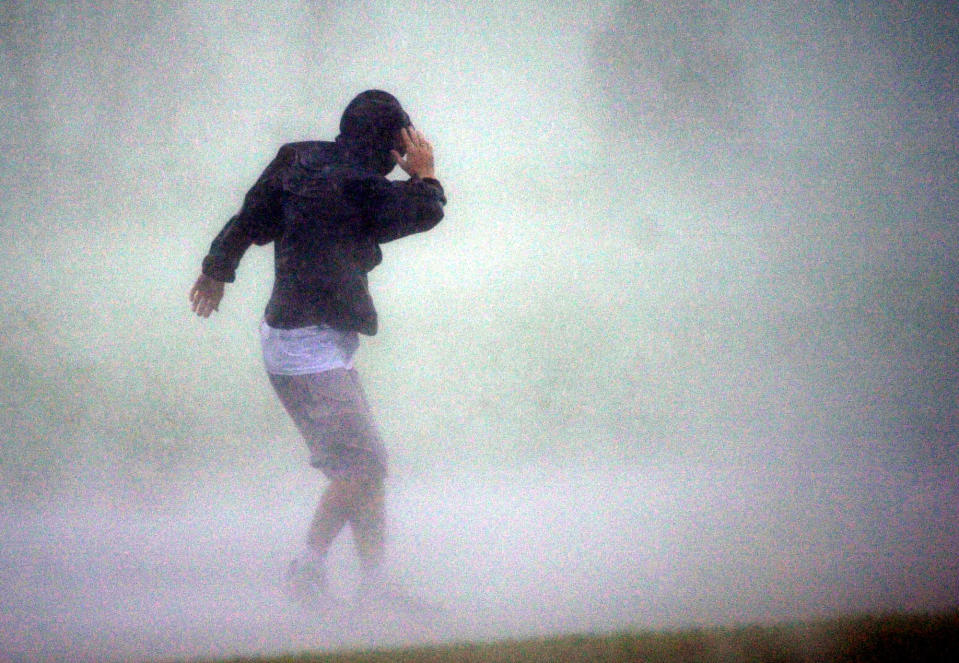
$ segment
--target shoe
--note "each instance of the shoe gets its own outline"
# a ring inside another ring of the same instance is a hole
[[[288,568],[284,580],[284,592],[289,600],[296,603],[310,603],[321,601],[327,594],[327,586],[325,570],[313,564],[302,561],[298,559],[293,559]]]

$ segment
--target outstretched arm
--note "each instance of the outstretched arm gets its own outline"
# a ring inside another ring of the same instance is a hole
[[[225,283],[201,273],[190,291],[189,296],[192,311],[201,317],[205,318],[209,317],[214,310],[218,310],[218,306],[224,294],[225,287]]]
[[[188,294],[192,311],[201,317],[209,317],[213,311],[217,310],[224,293],[225,282],[234,282],[236,269],[241,258],[251,244],[263,245],[273,240],[281,230],[280,210],[278,194],[279,180],[285,167],[295,161],[295,151],[291,145],[284,145],[277,155],[246,195],[241,210],[231,218],[213,241],[209,252],[203,261],[201,273]]]

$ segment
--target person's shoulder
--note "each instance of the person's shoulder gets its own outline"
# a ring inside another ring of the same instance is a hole
[[[298,141],[286,143],[279,148],[277,157],[283,164],[291,166],[300,165],[308,167],[315,167],[327,164],[335,160],[335,146],[332,142],[310,140],[312,141]]]

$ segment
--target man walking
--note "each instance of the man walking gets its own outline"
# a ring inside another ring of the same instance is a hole
[[[325,558],[332,543],[347,523],[351,528],[362,572],[358,598],[361,602],[403,599],[383,570],[385,538],[384,479],[387,473],[387,456],[352,362],[361,334],[374,335],[377,329],[377,316],[367,284],[367,274],[383,259],[379,244],[433,228],[443,218],[444,192],[435,175],[432,145],[415,129],[397,99],[384,91],[368,90],[353,98],[342,115],[339,134],[333,142],[310,141],[285,144],[247,194],[241,208],[214,239],[189,296],[193,312],[204,318],[216,310],[245,251],[253,244],[275,243],[275,283],[260,327],[264,364],[278,397],[307,443],[311,465],[321,470],[330,482],[318,503],[310,528],[304,553],[291,564],[287,585],[294,599],[326,598]],[[390,181],[385,177],[397,164],[411,177],[404,181]]]

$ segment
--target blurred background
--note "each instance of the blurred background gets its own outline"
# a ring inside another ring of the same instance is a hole
[[[1,652],[27,661],[36,652],[191,656],[409,638],[488,637],[513,633],[800,618],[837,612],[940,609],[959,597],[959,390],[959,264],[959,12],[947,2],[327,2],[10,2],[0,4],[0,311],[6,324],[0,343],[0,554]],[[257,326],[272,284],[272,248],[250,249],[217,314],[205,321],[191,315],[186,297],[210,242],[283,142],[335,137],[340,113],[354,94],[372,86],[393,92],[433,143],[450,204],[436,230],[384,246],[385,262],[370,275],[382,329],[360,351],[357,363],[392,455],[391,502],[396,569],[405,580],[475,616],[440,631],[310,635],[263,589],[298,545],[322,481],[306,465],[306,450],[271,391],[259,357]],[[223,597],[245,591],[258,609],[220,611]]]

